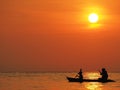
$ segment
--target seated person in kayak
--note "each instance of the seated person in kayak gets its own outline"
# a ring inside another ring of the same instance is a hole
[[[82,69],[80,69],[80,70],[76,76],[77,77],[81,80],[83,80]]]
[[[102,68],[102,71],[100,71],[100,75],[103,77],[99,78],[99,80],[106,81],[107,81],[108,77],[108,74],[105,68]]]

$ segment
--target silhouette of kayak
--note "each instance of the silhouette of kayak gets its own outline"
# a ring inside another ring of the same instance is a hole
[[[82,80],[78,78],[66,77],[69,82],[104,82],[102,83],[107,82],[116,82],[113,80],[109,79],[105,81],[97,79],[84,79]]]

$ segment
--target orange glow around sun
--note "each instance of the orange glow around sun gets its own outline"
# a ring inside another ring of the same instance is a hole
[[[91,29],[94,30],[97,28],[98,29],[102,28],[102,27],[106,21],[108,17],[106,18],[105,12],[106,14],[106,9],[100,6],[96,6],[98,7],[89,5],[87,6],[85,7],[87,8],[84,8],[82,13],[78,14],[79,16],[77,17],[81,19],[78,19],[78,23],[83,23],[84,27],[91,30]]]

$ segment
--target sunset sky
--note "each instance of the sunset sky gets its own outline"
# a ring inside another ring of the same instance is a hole
[[[104,67],[110,72],[120,72],[120,0],[1,0],[0,3],[0,71],[3,72],[16,71],[20,72],[29,71],[77,71],[82,68],[86,71],[96,71]],[[88,20],[89,13],[95,13],[99,16],[99,20],[96,24],[91,24]]]

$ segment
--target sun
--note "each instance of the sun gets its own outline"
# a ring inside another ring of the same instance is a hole
[[[95,13],[91,13],[88,17],[89,22],[92,23],[97,23],[99,19],[98,15]]]

